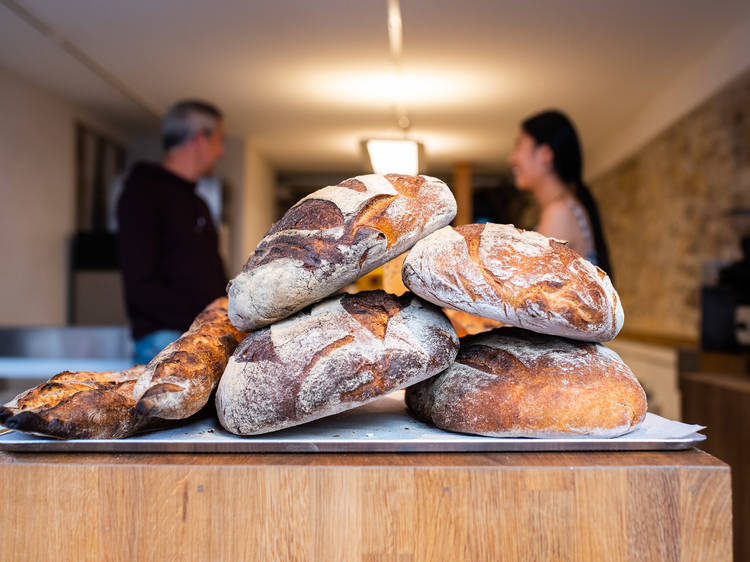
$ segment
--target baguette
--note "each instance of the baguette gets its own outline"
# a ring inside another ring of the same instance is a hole
[[[200,410],[208,401],[220,378],[233,351],[246,335],[233,327],[227,316],[227,297],[221,297],[209,304],[194,320],[187,332],[160,352],[147,366],[134,385],[133,393],[138,414],[145,417],[175,420],[187,418]]]
[[[136,380],[145,369],[146,365],[138,365],[121,372],[63,372],[53,377],[48,381],[21,394],[0,408],[0,423],[9,428],[25,432],[65,439],[82,438],[118,438],[127,436],[148,425],[137,415],[132,392]]]
[[[188,418],[207,404],[230,355],[244,335],[231,325],[226,312],[227,298],[223,297],[214,301],[198,315],[188,331],[162,351],[147,365],[139,365],[121,372],[64,372],[18,396],[0,409],[0,423],[11,429],[64,439],[97,439],[126,437],[140,431],[166,426],[165,420],[176,420]]]

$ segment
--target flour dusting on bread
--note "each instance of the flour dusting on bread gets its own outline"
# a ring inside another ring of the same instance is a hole
[[[443,228],[418,242],[406,257],[402,273],[404,282],[412,291],[436,304],[541,333],[564,336],[587,341],[608,341],[614,338],[622,327],[624,316],[619,298],[607,275],[570,249],[563,243],[534,232],[521,230],[509,225],[485,224]]]
[[[337,186],[325,187],[302,199],[274,224],[250,257],[240,273],[229,284],[229,315],[235,326],[243,330],[251,330],[268,325],[322,299],[407,250],[419,239],[448,224],[456,214],[456,202],[447,185],[438,179],[427,176],[378,175],[372,174],[346,180]]]
[[[425,379],[445,369],[454,359],[458,346],[458,340],[449,322],[439,309],[411,294],[398,297],[379,291],[330,298],[271,326],[251,333],[234,353],[221,380],[216,399],[217,410],[221,424],[231,432],[246,435],[264,433],[299,424],[361,405],[392,391]]]
[[[615,352],[599,344],[575,341],[512,328],[502,328],[495,331],[462,339],[461,348],[455,362],[444,372],[407,389],[406,398],[409,408],[420,418],[446,430],[500,437],[537,437],[584,436],[615,437],[636,428],[644,419],[647,405],[644,391],[631,371]]]

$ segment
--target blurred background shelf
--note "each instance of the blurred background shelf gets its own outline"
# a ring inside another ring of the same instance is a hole
[[[21,392],[63,371],[118,371],[132,366],[132,343],[127,326],[68,326],[64,327],[21,327],[0,329],[0,403],[5,403]]]

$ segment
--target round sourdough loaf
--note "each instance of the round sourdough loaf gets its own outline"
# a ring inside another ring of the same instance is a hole
[[[455,363],[442,373],[406,389],[406,401],[411,412],[418,418],[450,431],[500,437],[564,437],[588,435],[603,437],[613,437],[629,432],[643,421],[647,407],[645,393],[630,369],[615,352],[599,344],[587,343],[510,328],[501,328],[491,332],[462,339],[460,350]]]
[[[216,397],[216,408],[220,422],[227,430],[240,435],[261,434],[300,424],[362,405],[392,391],[425,379],[445,369],[454,359],[458,349],[458,339],[448,320],[439,309],[410,293],[397,297],[380,290],[332,297],[269,327],[250,333],[235,351],[220,382]]]
[[[608,341],[614,338],[622,327],[624,316],[620,300],[607,275],[568,247],[566,243],[546,237],[536,232],[520,230],[511,225],[485,224],[471,224],[455,227],[445,227],[418,242],[407,255],[402,271],[403,282],[416,294],[436,304],[541,333],[563,336],[586,341]]]
[[[229,318],[239,330],[250,331],[284,318],[333,293],[407,250],[419,239],[449,223],[456,214],[456,202],[447,185],[432,177],[389,174],[360,176],[319,190],[301,200],[271,227],[241,271],[229,284]]]

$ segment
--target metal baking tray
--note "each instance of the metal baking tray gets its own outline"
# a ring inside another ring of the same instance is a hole
[[[624,436],[609,439],[592,437],[535,439],[527,438],[497,438],[447,432],[418,421],[408,414],[401,391],[358,408],[306,424],[259,436],[239,437],[224,430],[215,417],[202,419],[185,426],[143,434],[123,439],[83,440],[56,440],[15,432],[0,436],[0,450],[18,452],[105,452],[128,453],[248,453],[445,452],[596,451],[670,450],[687,449],[704,440],[704,435],[693,433],[677,438],[665,438],[663,431],[653,429],[666,424],[679,424],[649,413],[642,427]]]

